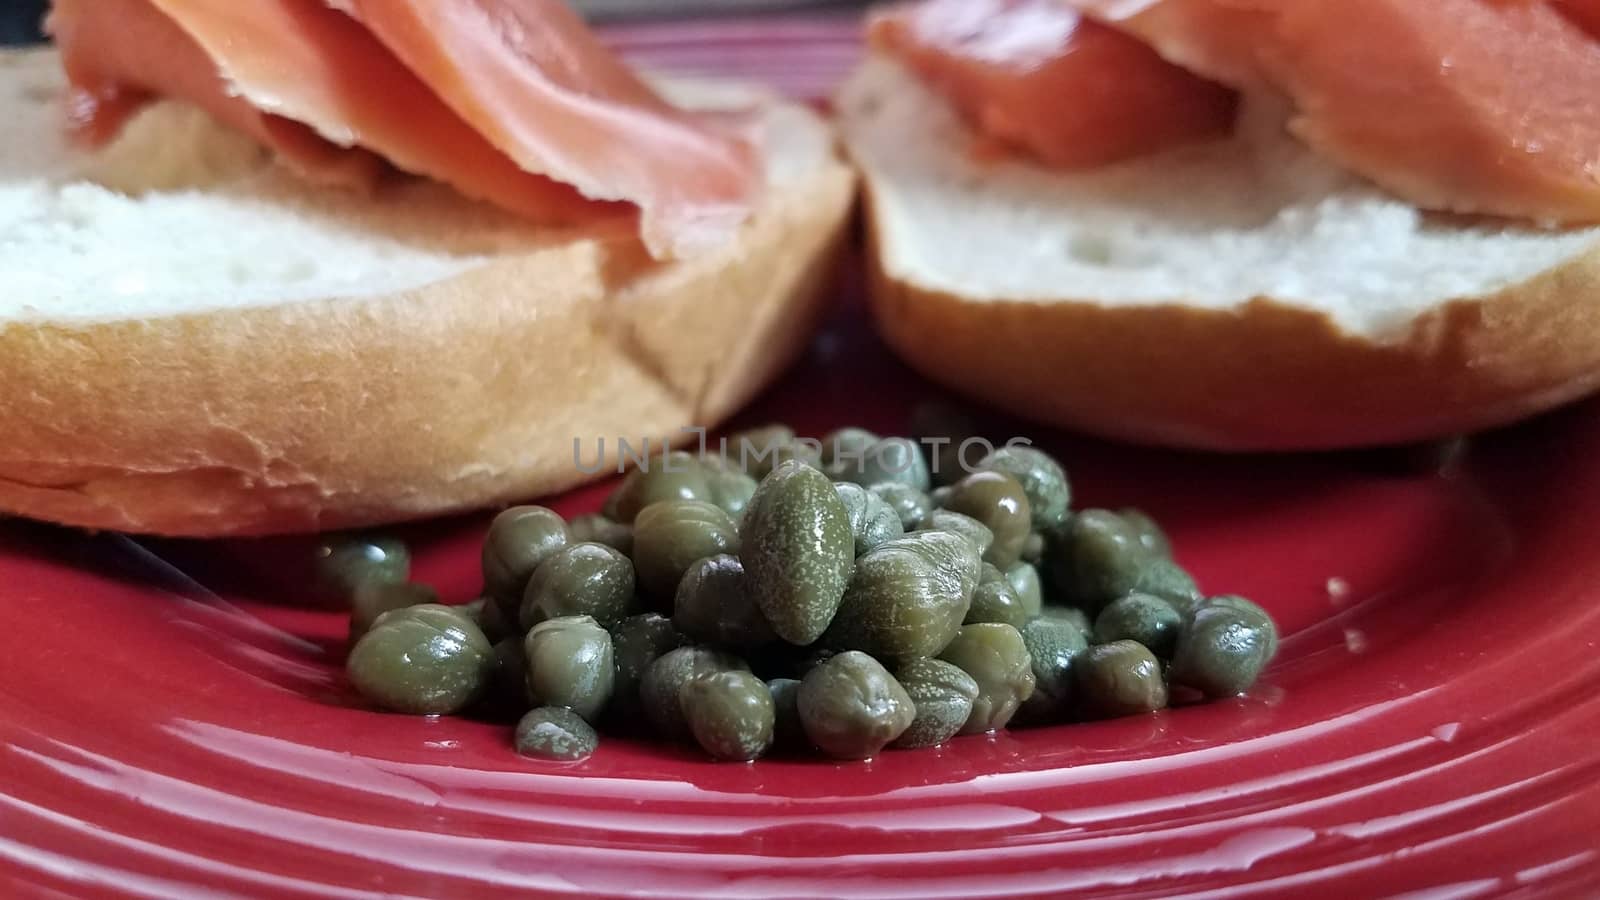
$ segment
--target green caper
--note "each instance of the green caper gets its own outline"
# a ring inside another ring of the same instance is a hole
[[[972,677],[979,687],[971,713],[960,734],[984,733],[1003,728],[1035,690],[1035,680],[1030,656],[1020,633],[1008,624],[976,624],[962,627],[938,658],[958,667]]]
[[[516,617],[529,580],[540,563],[569,542],[569,535],[562,517],[550,510],[536,505],[509,508],[495,517],[489,529],[482,551],[482,566],[486,592],[502,603],[512,618]]]
[[[1036,566],[1042,562],[1048,545],[1043,535],[1037,532],[1030,532],[1024,544],[1019,558],[1024,562]]]
[[[1017,562],[1032,528],[1029,501],[1021,485],[1007,474],[993,471],[980,471],[967,476],[955,484],[946,503],[947,510],[969,516],[983,524],[992,533],[991,545],[984,555],[985,561],[1005,569]]]
[[[1043,618],[1063,621],[1072,625],[1085,635],[1089,635],[1093,630],[1093,623],[1082,609],[1075,607],[1065,606],[1045,605],[1040,613]]]
[[[1057,722],[1064,720],[1070,711],[1073,698],[1074,660],[1089,646],[1084,632],[1070,622],[1059,619],[1038,618],[1026,623],[1020,631],[1029,654],[1036,685],[1035,690],[1019,711],[1018,718],[1031,723]]]
[[[1211,698],[1229,697],[1242,693],[1253,685],[1269,659],[1269,622],[1265,625],[1249,611],[1223,605],[1207,605],[1194,611],[1179,637],[1169,673],[1172,683],[1192,688]]]
[[[980,557],[987,556],[994,541],[993,533],[982,523],[968,515],[947,510],[940,508],[930,513],[920,525],[920,530],[942,530],[959,535],[970,542],[978,550]]]
[[[997,449],[983,458],[975,468],[980,471],[992,471],[1007,474],[1021,485],[1029,501],[1034,531],[1044,532],[1060,526],[1066,521],[1070,507],[1071,493],[1069,482],[1060,464],[1047,454],[1031,446],[1009,445]]]
[[[1040,616],[1043,606],[1043,591],[1038,571],[1034,565],[1024,562],[1020,562],[1004,570],[1004,576],[1015,592],[1028,618]]]
[[[614,627],[633,612],[635,601],[635,575],[633,563],[617,549],[598,543],[579,543],[568,545],[555,552],[536,569],[525,592],[519,623],[526,630],[547,619],[571,616],[590,616],[605,628]]]
[[[695,678],[680,688],[679,703],[695,739],[706,753],[715,759],[731,761],[752,761],[765,754],[775,741],[776,707],[767,685],[751,673],[743,671],[724,671]]]
[[[866,653],[850,651],[833,656],[806,675],[798,691],[798,707],[803,728],[810,742],[830,756],[841,759],[870,759],[906,731],[915,719],[916,712],[914,703],[901,685],[881,664]]]
[[[901,536],[904,530],[898,515],[877,495],[853,483],[841,482],[835,484],[835,489],[847,509],[854,538],[855,554],[859,556],[888,540]]]
[[[319,545],[316,554],[318,577],[340,599],[349,598],[365,583],[404,583],[410,576],[410,555],[403,541],[389,537],[346,536],[331,539]]]
[[[611,706],[607,718],[626,726],[633,726],[641,717],[639,684],[646,670],[661,656],[686,644],[686,638],[677,631],[670,620],[657,613],[643,613],[624,620],[613,632],[613,654],[616,672]]]
[[[868,489],[888,505],[896,514],[900,520],[903,531],[914,530],[934,508],[932,501],[926,493],[908,485],[896,482],[883,482],[873,485]]]
[[[567,706],[589,721],[594,722],[611,697],[615,681],[614,649],[610,634],[588,615],[546,619],[534,627],[525,638],[528,690],[537,705]]]
[[[979,549],[969,540],[954,532],[934,529],[914,531],[907,534],[907,538],[914,539],[919,549],[925,554],[936,560],[942,570],[950,572],[959,578],[962,592],[970,595],[981,581],[982,565]]]
[[[858,457],[836,458],[828,473],[836,480],[851,482],[866,487],[886,482],[900,483],[924,491],[931,487],[931,478],[927,462],[916,443],[906,438],[885,438],[865,448]]]
[[[493,648],[471,619],[451,607],[422,604],[382,614],[352,648],[346,666],[351,683],[365,697],[386,710],[424,715],[451,714],[464,708],[483,694],[493,675],[495,660]]]
[[[349,626],[349,639],[354,642],[369,630],[379,616],[394,610],[423,605],[436,605],[440,603],[439,593],[430,586],[412,582],[392,582],[380,580],[369,580],[357,585],[351,597],[351,614]]]
[[[631,555],[633,544],[633,526],[614,521],[601,514],[588,514],[572,519],[568,526],[571,543],[599,543],[609,546],[626,555]]]
[[[648,507],[659,502],[679,500],[710,500],[710,471],[697,457],[682,451],[674,451],[656,458],[646,459],[646,465],[631,470],[614,493],[615,500],[606,512],[609,517],[620,523],[634,523],[639,513]]]
[[[1054,589],[1066,599],[1095,613],[1112,601],[1133,592],[1152,594],[1173,603],[1182,603],[1199,596],[1192,578],[1170,558],[1154,554],[1143,545],[1119,515],[1103,510],[1088,510],[1072,516],[1065,528],[1056,534],[1049,575]]]
[[[814,642],[827,629],[843,597],[854,565],[854,539],[848,510],[825,474],[794,460],[780,465],[761,483],[746,513],[740,558],[747,575],[747,585],[758,606],[779,637],[793,644],[804,645]]]
[[[790,429],[784,426],[773,426],[765,429],[759,429],[730,438],[728,454],[731,462],[758,480],[763,480],[785,462],[794,461],[815,468],[820,468],[823,448],[820,442],[814,439],[799,437]]]
[[[1074,680],[1079,706],[1091,715],[1103,718],[1112,718],[1150,712],[1167,706],[1168,694],[1159,662],[1149,649],[1134,641],[1124,640],[1090,647],[1078,655],[1073,664]]]
[[[730,455],[727,447],[715,448],[708,444],[700,451],[698,456],[694,456],[710,476],[716,476],[725,472],[739,472],[739,474],[748,474],[739,463],[738,451]]]
[[[1030,617],[1010,583],[1001,572],[990,563],[984,562],[979,584],[973,593],[970,607],[963,624],[997,623],[1010,625],[1020,629]]]
[[[1170,540],[1155,520],[1142,510],[1130,507],[1120,510],[1118,514],[1126,525],[1136,540],[1145,548],[1156,554],[1164,556],[1170,555],[1171,549]]]
[[[739,451],[746,446],[753,450],[784,444],[796,438],[796,432],[789,426],[778,422],[766,425],[749,428],[728,435],[725,439],[730,461],[738,460]]]
[[[974,547],[965,540],[946,531],[917,532],[883,543],[856,561],[854,572],[837,613],[822,640],[829,648],[861,650],[883,659],[904,660],[935,655],[953,638],[967,614],[976,585],[972,574],[980,564]]]
[[[1137,580],[1138,572],[1154,558],[1131,535],[1120,517],[1106,510],[1090,509],[1074,514],[1063,528],[1047,533],[1052,546],[1048,554],[1047,575],[1057,598],[1083,607],[1088,611],[1096,613],[1106,604],[1129,592],[1128,585]]]
[[[1237,595],[1222,595],[1205,600],[1202,605],[1227,607],[1240,611],[1263,628],[1267,639],[1267,660],[1269,661],[1276,656],[1279,640],[1276,623],[1263,607],[1245,598]]]
[[[747,580],[743,566],[737,557],[727,554],[700,559],[692,564],[679,583],[674,602],[673,624],[679,632],[694,641],[738,648],[754,648],[773,642],[776,635],[746,588]]]
[[[727,470],[729,471],[715,471],[708,475],[708,499],[736,521],[743,515],[759,483],[752,477],[741,471]]]
[[[799,716],[798,697],[801,681],[790,678],[776,678],[768,681],[767,686],[774,704],[775,720],[773,746],[780,748],[796,748],[806,746],[808,742]]]
[[[713,452],[709,445],[700,454],[695,457],[697,461],[707,472],[709,476],[726,473],[732,473],[745,474],[743,468],[738,464],[736,459],[732,459],[723,452]]]
[[[642,512],[635,521],[635,542],[633,559],[640,589],[663,604],[670,602],[683,575],[694,562],[702,558],[735,551],[738,543],[738,527],[726,512],[708,502],[695,500],[672,500],[653,504]]]
[[[639,692],[644,714],[658,735],[669,740],[686,741],[692,739],[692,731],[680,703],[680,691],[684,685],[699,677],[726,671],[743,671],[748,669],[743,660],[729,654],[703,647],[686,646],[669,651],[658,658],[647,668],[639,684]]]
[[[785,425],[775,424],[745,430],[728,436],[725,440],[723,455],[729,467],[744,471],[759,480],[764,477],[784,459],[793,457],[792,451],[798,439],[793,429]],[[820,448],[816,457],[809,462],[820,462]]]
[[[1110,643],[1122,640],[1132,640],[1142,644],[1160,659],[1170,658],[1175,648],[1182,622],[1181,616],[1168,602],[1150,595],[1134,593],[1116,600],[1104,608],[1095,620],[1094,638],[1097,643]]]
[[[831,432],[823,437],[821,441],[822,450],[820,460],[825,472],[836,463],[843,462],[848,463],[859,460],[875,445],[882,440],[881,436],[860,427],[845,427]]]
[[[1166,601],[1181,613],[1194,608],[1202,602],[1203,597],[1192,575],[1170,557],[1155,557],[1140,573],[1136,585],[1133,590],[1159,597]]]
[[[945,743],[958,733],[969,719],[980,690],[977,682],[959,667],[941,660],[918,659],[901,666],[894,674],[914,703],[916,714],[912,723],[893,744],[898,748],[911,749],[931,747]]]
[[[794,461],[810,467],[820,469],[821,448],[819,442],[812,438],[799,437],[791,444],[779,448],[773,457],[772,463],[765,468],[768,475],[779,466],[787,462]]]
[[[528,712],[518,723],[515,733],[515,743],[518,754],[529,757],[557,761],[575,762],[588,758],[598,748],[599,738],[593,727],[574,711],[564,707],[541,707]]]

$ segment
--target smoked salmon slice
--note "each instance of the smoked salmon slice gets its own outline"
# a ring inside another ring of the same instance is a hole
[[[1550,225],[1600,222],[1600,47],[1592,31],[1600,16],[1593,0],[1428,0],[1068,0],[1083,11],[1146,41],[1164,57],[1193,71],[1250,90],[1266,86],[1288,97],[1297,110],[1289,128],[1318,152],[1422,208],[1504,216]]]
[[[647,247],[658,257],[683,255],[727,238],[748,213],[760,178],[754,151],[744,140],[667,105],[596,42],[578,18],[560,4],[520,3],[500,5],[482,0],[429,0],[422,24],[431,30],[428,40],[453,42],[430,59],[414,50],[424,40],[404,37],[401,0],[385,0],[383,13],[368,17],[385,28],[381,40],[352,3],[301,0],[57,0],[51,21],[86,118],[112,118],[146,95],[169,95],[195,102],[271,146],[294,168],[329,181],[330,160],[382,158],[403,171],[425,176],[540,223],[641,222]],[[517,97],[555,93],[566,103],[499,103],[488,110],[515,121],[463,116],[461,96]],[[537,51],[485,63],[482,34],[522,35]],[[536,133],[548,159],[524,151]],[[163,36],[161,41],[131,41],[134,33]],[[402,58],[389,42],[412,49]],[[523,145],[503,139],[508,132],[522,137]],[[506,20],[505,9],[516,9],[519,19]]]
[[[565,224],[627,213],[589,203],[571,187],[523,171],[457,117],[356,22],[314,0],[57,0],[50,20],[71,80],[78,81],[73,71],[93,70],[97,84],[132,84],[147,92],[191,101],[276,150],[290,166],[316,182],[371,183],[378,170],[378,156],[404,171],[445,182],[469,196],[487,201],[544,224]],[[163,36],[157,43],[139,39],[151,35]]]
[[[152,9],[146,0],[55,0],[48,24],[72,87],[68,105],[71,126],[95,145],[113,138],[131,114],[157,96],[181,97],[207,111],[211,116],[272,148],[287,165],[305,177],[323,184],[368,187],[380,176],[385,164],[369,151],[333,145],[299,122],[266,113],[233,93],[204,50],[174,22]]]
[[[1299,0],[1056,0],[1146,44],[1167,61],[1193,72],[1242,90],[1257,90],[1269,87],[1259,67],[1258,51],[1275,23],[1274,10]]]
[[[759,180],[754,148],[711,123],[672,107],[600,44],[582,20],[561,0],[327,0],[361,22],[471,126],[527,171],[545,174],[593,199],[629,201],[642,208],[644,242],[659,255],[684,255],[718,242],[747,215]]]
[[[1235,116],[1235,92],[1167,63],[1141,41],[1089,20],[1057,0],[932,0],[894,8],[873,16],[868,29],[873,46],[894,55],[946,98],[984,135],[1034,155],[1047,164],[1067,168],[1093,167],[1228,133]]]

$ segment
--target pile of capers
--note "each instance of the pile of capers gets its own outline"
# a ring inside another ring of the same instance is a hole
[[[1150,713],[1178,699],[1226,698],[1247,691],[1276,652],[1277,628],[1262,608],[1238,596],[1203,596],[1154,521],[1139,511],[1072,510],[1069,482],[1059,462],[1034,447],[1014,444],[989,450],[969,468],[941,449],[852,427],[806,442],[784,426],[768,426],[729,439],[736,452],[668,454],[628,474],[598,513],[570,520],[538,505],[512,508],[495,517],[482,547],[483,597],[463,607],[444,607],[431,589],[408,581],[405,548],[391,541],[353,539],[324,549],[327,575],[352,597],[348,675],[358,692],[383,709],[416,714],[451,714],[484,707],[515,711],[517,751],[544,759],[578,760],[593,753],[601,731],[696,745],[716,760],[751,761],[776,750],[864,760],[890,748],[935,747],[962,733]]]

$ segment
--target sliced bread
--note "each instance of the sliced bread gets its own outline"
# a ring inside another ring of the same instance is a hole
[[[708,255],[669,265],[653,265],[627,233],[536,229],[426,182],[394,183],[368,198],[307,187],[274,165],[254,146],[186,107],[163,103],[144,112],[109,149],[88,155],[61,136],[59,63],[48,50],[0,53],[0,278],[0,511],[88,527],[180,535],[243,535],[367,525],[510,502],[564,489],[591,478],[597,440],[614,459],[618,441],[682,439],[681,427],[715,425],[749,400],[801,350],[819,308],[852,206],[854,176],[837,155],[831,130],[812,113],[791,104],[764,102],[768,183],[763,202],[736,242]],[[703,107],[751,102],[752,92],[710,86],[678,90]]]
[[[848,148],[864,177],[874,273],[874,310],[887,341],[912,365],[939,381],[1029,418],[1137,442],[1225,450],[1304,449],[1405,442],[1463,433],[1516,420],[1600,388],[1600,229],[1551,231],[1426,214],[1315,157],[1283,132],[1283,110],[1248,105],[1236,137],[1085,172],[1052,171],[1024,160],[982,160],[971,134],[949,106],[896,63],[878,57],[862,67],[840,93],[838,105]]]

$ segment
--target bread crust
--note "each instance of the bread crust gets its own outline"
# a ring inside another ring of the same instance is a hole
[[[1381,342],[1348,333],[1322,312],[1270,297],[1256,297],[1230,310],[1180,304],[1114,307],[1072,297],[972,301],[886,272],[876,247],[882,243],[870,177],[866,184],[872,307],[883,337],[909,364],[935,381],[1029,419],[1137,443],[1222,451],[1310,450],[1393,444],[1454,436],[1514,422],[1600,390],[1600,244],[1531,278],[1494,293],[1442,302],[1414,320],[1402,336]]]
[[[801,351],[826,295],[852,207],[855,174],[837,158],[809,176],[773,191],[736,242],[712,254],[667,265],[649,265],[633,243],[586,238],[493,262],[455,278],[386,297],[338,298],[190,315],[76,325],[13,323],[0,328],[0,511],[77,526],[179,536],[257,535],[372,525],[506,503],[560,491],[591,479],[575,462],[574,439],[584,441],[583,468],[593,468],[597,438],[614,458],[617,437],[662,442],[689,426],[714,426],[752,398]]]

